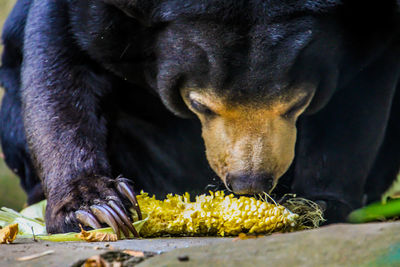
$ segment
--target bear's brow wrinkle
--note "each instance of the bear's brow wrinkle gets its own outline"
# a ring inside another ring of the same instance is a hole
[[[285,113],[286,116],[288,116],[296,112],[302,108],[309,102],[310,98],[310,94],[307,94],[299,99],[293,104],[291,106]]]

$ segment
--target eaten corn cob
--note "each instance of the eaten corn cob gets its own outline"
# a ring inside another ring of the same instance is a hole
[[[232,195],[234,194],[226,195],[221,190],[207,195],[196,196],[195,202],[191,202],[189,192],[182,195],[175,195],[169,194],[164,201],[158,200],[154,196],[150,197],[147,193],[142,192],[137,197],[142,212],[149,217],[140,232],[141,237],[150,237],[170,235],[179,236],[204,236],[208,235],[229,236],[233,236],[242,233],[264,234],[279,231],[287,231],[296,230],[298,215],[291,212],[283,206],[270,203],[250,197],[246,197],[242,196],[237,198]]]

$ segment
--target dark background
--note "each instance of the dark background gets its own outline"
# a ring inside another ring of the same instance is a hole
[[[21,209],[26,201],[26,197],[24,193],[19,185],[19,180],[6,166],[3,159],[3,155],[1,153],[0,166],[0,207],[6,206],[17,210]],[[0,0],[0,29],[2,29],[3,23],[15,2],[15,0]],[[0,92],[0,99],[3,95],[4,91],[1,87]],[[0,46],[0,55],[3,48],[1,43]]]
[[[24,205],[26,201],[26,197],[24,193],[19,185],[19,181],[17,177],[7,168],[4,162],[2,153],[0,159],[0,207],[4,206],[12,208],[17,210],[21,209]],[[0,0],[0,29],[2,29],[3,24],[8,14],[11,10],[16,0]],[[391,192],[389,193],[393,194],[395,192],[400,192],[400,182],[397,182]],[[0,87],[0,100],[4,92],[4,90]],[[0,55],[3,47],[0,42]]]

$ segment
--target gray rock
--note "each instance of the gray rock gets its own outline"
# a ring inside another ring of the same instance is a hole
[[[184,249],[179,249],[150,259],[138,265],[142,267],[149,266],[251,266],[369,266],[400,266],[400,222],[394,223],[376,223],[357,225],[342,224],[329,226],[314,230],[285,234],[274,234],[270,236],[255,239],[241,240],[233,242],[226,242],[221,244],[201,247],[195,247]],[[186,260],[182,261],[183,256]]]
[[[105,243],[101,242],[90,243],[84,242],[45,242],[41,241],[35,242],[31,239],[17,239],[13,244],[7,245],[0,245],[0,267],[11,266],[39,266],[70,266],[74,263],[92,256],[102,254],[108,251],[123,250],[127,249],[132,250],[154,252],[158,254],[176,249],[197,246],[211,245],[223,242],[231,242],[230,238],[158,238],[156,239],[141,239],[123,240],[116,242]],[[16,260],[17,258],[43,252],[49,250],[54,250],[53,254],[32,260],[20,262]]]
[[[166,238],[135,240],[126,240],[110,243],[108,247],[103,243],[68,242],[56,243],[17,239],[16,243],[9,245],[0,245],[0,266],[70,266],[77,261],[112,250],[122,250],[126,249],[164,253],[144,261],[139,266],[246,266],[382,266],[400,266],[400,221],[391,223],[375,223],[355,225],[345,224],[333,225],[314,230],[283,234],[275,234],[261,238],[235,241],[231,238]],[[54,250],[53,254],[25,262],[18,262],[16,258],[46,251],[47,250]]]

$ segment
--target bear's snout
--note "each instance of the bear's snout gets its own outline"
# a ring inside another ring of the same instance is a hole
[[[274,182],[273,176],[265,173],[263,174],[228,174],[226,178],[226,184],[227,188],[237,194],[256,194],[265,192],[267,193],[273,188]]]

